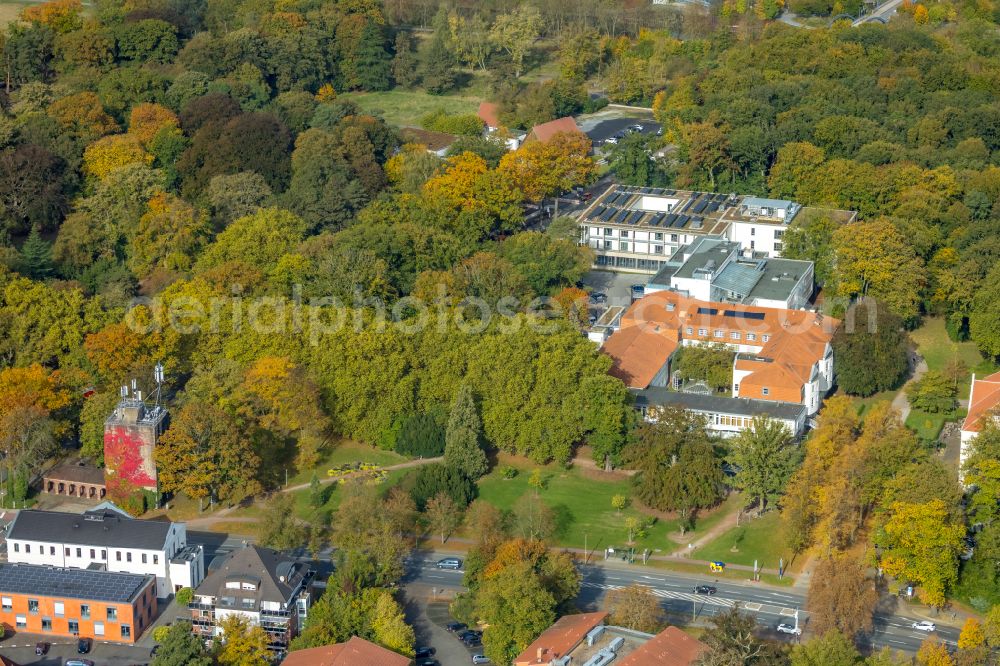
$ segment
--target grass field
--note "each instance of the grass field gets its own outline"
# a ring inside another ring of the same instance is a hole
[[[333,466],[340,464],[356,462],[367,462],[382,466],[388,466],[404,462],[409,459],[392,451],[387,451],[368,445],[348,440],[338,440],[314,469],[321,479],[327,478],[327,470]],[[313,470],[302,470],[289,478],[289,485],[296,485],[302,483],[307,483],[311,480]]]
[[[778,512],[772,511],[757,519],[752,520],[719,536],[695,551],[691,557],[704,560],[717,561],[752,566],[756,560],[761,567],[778,569],[779,559],[783,557],[786,565],[790,562],[793,553],[785,546],[781,535],[780,516]]]
[[[340,97],[353,101],[365,112],[383,117],[391,126],[419,126],[419,118],[428,112],[440,109],[450,114],[469,113],[476,113],[483,98],[466,90],[462,90],[455,94],[437,96],[431,95],[421,90],[394,90],[383,92],[359,93],[345,93]]]
[[[961,361],[968,370],[965,380],[972,371],[981,376],[995,370],[996,366],[990,361],[983,358],[973,342],[953,342],[948,336],[943,318],[927,318],[921,327],[911,332],[911,337],[917,346],[918,352],[926,360],[929,370],[944,371],[953,361]]]

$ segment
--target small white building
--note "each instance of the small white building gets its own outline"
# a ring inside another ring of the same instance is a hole
[[[959,480],[964,482],[963,469],[967,460],[971,456],[973,449],[973,442],[980,432],[988,419],[998,420],[997,410],[1000,405],[1000,371],[978,380],[973,373],[971,382],[968,411],[961,430]]]
[[[647,422],[656,422],[661,410],[672,407],[696,414],[705,420],[707,432],[723,437],[733,437],[751,425],[755,417],[763,416],[781,423],[793,437],[798,437],[805,431],[807,419],[807,407],[802,404],[777,402],[675,391],[662,387],[652,387],[644,390],[633,390],[636,408]]]
[[[742,198],[739,205],[731,209],[725,217],[730,222],[729,238],[744,248],[773,257],[781,257],[784,241],[784,235],[789,225],[801,208],[800,204],[787,200],[771,199],[748,196]]]
[[[182,523],[134,519],[109,501],[81,514],[47,511],[21,510],[10,525],[7,534],[8,562],[52,566],[62,568],[91,569],[138,574],[150,574],[156,576],[156,595],[163,600],[182,587],[198,587],[204,576],[204,556],[201,546],[188,546],[186,538],[186,526]]]

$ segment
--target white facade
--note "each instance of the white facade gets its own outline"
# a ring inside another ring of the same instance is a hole
[[[741,248],[764,254],[771,258],[780,257],[783,249],[784,237],[787,228],[786,224],[777,224],[765,221],[746,221],[732,220],[729,230],[729,240],[739,243]]]
[[[166,598],[181,587],[196,587],[204,576],[204,557],[200,546],[190,549],[196,552],[190,560],[182,565],[171,565],[171,559],[186,547],[186,526],[181,523],[172,523],[163,546],[155,548],[136,548],[118,547],[112,544],[84,543],[69,539],[47,540],[13,537],[7,538],[7,553],[9,562],[69,568],[86,569],[92,566],[100,566],[108,571],[136,574],[150,574],[156,576],[156,593],[158,598]]]

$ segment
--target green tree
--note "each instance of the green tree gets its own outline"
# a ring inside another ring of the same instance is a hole
[[[278,492],[274,494],[265,507],[261,520],[259,541],[262,545],[279,550],[287,551],[304,546],[308,536],[308,529],[298,520],[295,510],[296,506],[294,494]]]
[[[385,38],[379,25],[370,20],[366,22],[354,51],[354,67],[360,88],[366,91],[380,91],[389,89],[391,81],[392,60],[384,45]]]
[[[732,370],[734,353],[722,344],[699,344],[681,348],[673,363],[673,368],[684,380],[699,380],[704,381],[717,391],[729,391],[732,383]]]
[[[647,135],[640,133],[633,133],[628,135],[612,147],[609,163],[616,176],[617,181],[627,185],[640,186],[663,186],[667,184],[668,176],[662,167],[651,155],[654,148],[654,141]]]
[[[430,530],[440,536],[442,546],[448,538],[462,523],[462,509],[451,498],[448,494],[443,491],[426,501],[425,516]]]
[[[450,29],[448,23],[448,14],[446,6],[441,6],[435,16],[433,24],[433,34],[421,50],[419,70],[420,77],[427,92],[433,95],[441,95],[453,89],[455,85],[455,56],[450,47]]]
[[[529,53],[531,47],[538,38],[543,26],[543,20],[539,11],[533,5],[525,4],[508,13],[498,15],[490,29],[489,38],[496,46],[508,54],[514,66],[514,74],[517,79],[521,76],[525,56]]]
[[[850,395],[868,396],[879,391],[893,389],[899,385],[907,372],[910,347],[909,339],[903,329],[903,322],[883,304],[873,299],[863,299],[849,308],[844,322],[835,334],[831,342],[834,354],[834,369],[840,387]]]
[[[192,633],[191,624],[186,621],[177,621],[168,627],[166,635],[159,644],[157,652],[152,661],[152,666],[211,666],[213,662],[211,657],[207,653],[201,639]]]
[[[689,525],[695,510],[712,506],[720,502],[724,492],[724,480],[720,462],[708,437],[700,418],[681,409],[662,409],[654,423],[643,423],[636,429],[633,442],[625,451],[626,463],[638,471],[633,481],[637,497],[646,504],[658,510],[678,512],[684,524]]]
[[[33,226],[31,232],[25,241],[21,249],[20,264],[24,273],[34,279],[44,279],[51,276],[54,272],[51,244],[41,238],[37,226]]]
[[[466,477],[475,480],[487,473],[489,463],[485,452],[482,447],[482,423],[471,386],[463,384],[456,394],[452,404],[445,435],[444,464],[461,472]]]
[[[620,463],[624,447],[627,441],[627,435],[635,419],[635,411],[631,405],[631,395],[621,381],[611,376],[603,375],[585,379],[581,384],[585,404],[584,413],[584,424],[587,434],[587,442],[591,447],[594,461],[609,471],[615,465]]]
[[[989,272],[985,279],[976,291],[969,316],[969,333],[979,349],[983,354],[992,358],[1000,358],[1000,266],[995,266]]]
[[[699,666],[749,666],[779,664],[783,662],[781,651],[777,646],[756,637],[756,619],[751,615],[741,612],[738,603],[725,611],[711,617],[711,626],[700,639],[709,647],[709,651],[701,656],[697,662]]]
[[[216,661],[221,666],[267,666],[271,661],[271,654],[268,648],[268,638],[262,627],[252,624],[245,616],[237,614],[231,614],[220,620],[219,627],[222,632],[222,643],[216,648]]]
[[[394,55],[391,64],[392,77],[398,86],[405,88],[411,88],[419,82],[419,75],[418,71],[419,61],[413,49],[411,36],[405,31],[400,31],[396,34],[394,46]]]
[[[448,494],[457,506],[464,508],[476,497],[476,484],[458,469],[444,464],[423,465],[405,483],[410,489],[410,493],[418,509],[423,510],[430,499],[442,491]]]
[[[815,279],[820,284],[826,284],[833,274],[835,261],[833,246],[833,234],[837,226],[827,215],[816,214],[811,211],[800,211],[788,228],[783,238],[782,256],[791,259],[805,260],[814,262]]]
[[[758,515],[765,510],[768,500],[777,498],[784,489],[796,466],[797,460],[796,450],[791,446],[791,437],[786,427],[780,422],[764,416],[756,416],[749,428],[744,429],[731,442],[728,460],[738,471],[731,481],[732,485],[746,493],[747,497],[757,499]]]
[[[957,388],[954,381],[945,376],[942,372],[930,370],[921,378],[906,387],[906,394],[912,407],[919,410],[932,413],[949,412],[953,410],[956,405]]]
[[[862,658],[853,644],[845,635],[836,630],[829,630],[823,634],[793,648],[791,654],[791,666],[848,666],[862,663]]]
[[[432,414],[423,413],[409,416],[402,421],[396,441],[395,450],[403,455],[423,457],[434,457],[441,456],[445,450],[445,433],[436,416]]]
[[[556,620],[556,601],[553,596],[545,587],[529,562],[522,562],[506,567],[483,583],[478,595],[478,609],[483,621],[488,625],[483,635],[484,653],[496,664],[510,663],[533,640]]]

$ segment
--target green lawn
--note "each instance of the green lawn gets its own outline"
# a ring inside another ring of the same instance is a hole
[[[859,417],[864,416],[868,409],[879,402],[891,402],[898,391],[884,391],[865,398],[852,396]]]
[[[695,551],[692,556],[697,559],[753,566],[755,559],[761,567],[778,569],[779,558],[784,557],[786,568],[789,564],[792,554],[781,537],[780,514],[776,511],[772,511],[758,519],[754,519],[721,535]]]
[[[461,90],[453,94],[434,96],[420,90],[391,90],[393,91],[362,93],[345,93],[340,97],[353,101],[365,112],[380,116],[393,126],[419,126],[419,118],[428,112],[440,109],[450,114],[476,113],[483,98],[468,90]]]
[[[368,445],[348,440],[338,440],[315,468],[318,476],[322,479],[327,477],[327,471],[333,466],[340,464],[356,462],[367,462],[382,466],[389,466],[407,461],[408,458],[392,451],[387,451]],[[313,469],[307,469],[299,472],[289,478],[289,485],[295,485],[309,482],[312,477]]]
[[[911,337],[917,345],[918,351],[925,359],[930,370],[943,371],[954,361],[961,361],[966,367],[969,373],[974,372],[980,376],[994,371],[997,367],[990,361],[983,358],[973,342],[953,342],[946,333],[944,318],[926,318],[921,327],[911,332]],[[960,391],[960,397],[967,397]]]
[[[567,470],[557,466],[542,468],[548,480],[546,488],[539,493],[542,500],[555,511],[561,528],[552,541],[559,546],[599,550],[608,546],[621,547],[626,545],[628,532],[624,522],[627,517],[647,518],[637,509],[630,506],[619,514],[611,505],[612,495],[621,494],[632,497],[631,485],[628,480],[599,480],[586,475],[577,468]],[[504,480],[496,470],[479,482],[479,497],[501,509],[510,509],[522,495],[535,491],[527,484],[533,468],[524,466],[516,478]],[[677,520],[657,520],[644,537],[636,538],[636,549],[649,548],[662,554],[672,552],[680,546],[667,536],[677,530]],[[726,501],[720,509],[696,524],[696,529],[685,537],[693,539],[715,524],[736,505]]]

